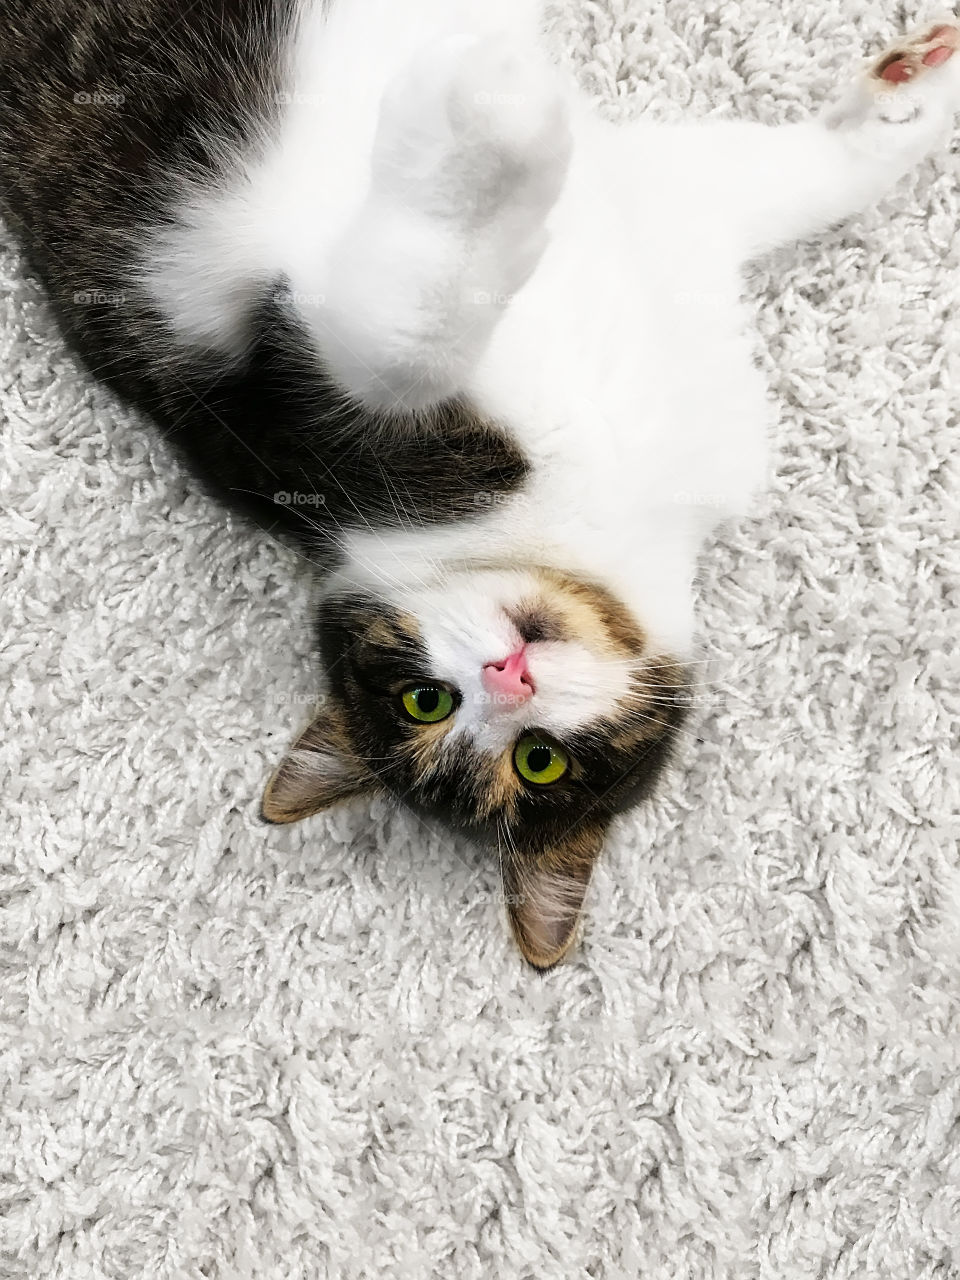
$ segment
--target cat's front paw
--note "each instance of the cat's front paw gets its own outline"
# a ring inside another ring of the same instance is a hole
[[[492,218],[504,208],[536,204],[541,217],[557,198],[566,174],[572,146],[567,104],[553,70],[516,48],[507,35],[478,39],[463,35],[446,37],[426,45],[388,87],[384,95],[373,156],[373,179],[384,191],[401,190],[405,199],[441,214],[450,213],[463,220]]]
[[[503,202],[535,202],[543,213],[554,203],[564,181],[570,157],[571,137],[567,105],[552,70],[519,51],[505,38],[493,37],[478,42],[463,53],[448,102],[449,118],[462,156],[470,155],[474,177],[487,187],[480,199],[500,198]]]
[[[448,103],[449,117],[456,141],[455,151],[464,176],[459,188],[462,213],[473,230],[476,252],[473,270],[464,283],[478,301],[484,298],[494,311],[502,309],[522,287],[536,267],[547,242],[546,221],[562,190],[571,157],[572,140],[567,103],[550,68],[515,50],[507,40],[497,37],[478,42],[463,55]]]
[[[454,245],[463,266],[455,283],[460,307],[469,307],[473,317],[502,311],[533,273],[547,244],[547,219],[563,189],[573,147],[568,104],[556,73],[533,54],[518,49],[507,35],[482,39],[454,36],[427,45],[392,83],[384,97],[373,158],[373,199],[384,207],[403,206],[444,242]]]

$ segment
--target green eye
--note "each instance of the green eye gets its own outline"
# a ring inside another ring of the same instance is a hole
[[[454,710],[454,699],[452,694],[442,686],[425,685],[410,688],[401,695],[402,704],[409,717],[418,722],[431,724],[440,722],[448,718]]]
[[[566,774],[569,768],[569,757],[562,749],[532,734],[521,738],[514,751],[514,762],[519,775],[527,781],[539,785],[548,785],[557,781]]]

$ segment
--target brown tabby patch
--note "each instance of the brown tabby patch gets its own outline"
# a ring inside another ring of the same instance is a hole
[[[645,632],[622,603],[603,586],[553,569],[541,568],[536,571],[547,586],[553,588],[569,630],[567,635],[603,644],[612,652],[618,652],[631,656],[638,656],[643,653],[647,643]]]

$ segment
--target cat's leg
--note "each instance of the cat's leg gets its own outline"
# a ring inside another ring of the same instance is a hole
[[[461,391],[504,308],[534,270],[547,241],[545,221],[561,190],[569,164],[570,136],[565,101],[551,70],[512,51],[507,41],[452,38],[427,48],[385,94],[372,161],[371,185],[363,208],[326,263],[318,287],[305,290],[323,295],[323,305],[305,314],[334,373],[352,393],[370,405],[387,409],[427,407]]]
[[[674,152],[670,163],[683,167],[688,181],[694,181],[688,166],[695,165],[697,190],[708,193],[711,215],[734,240],[741,257],[746,260],[780,243],[810,236],[879,201],[907,173],[945,141],[960,103],[960,27],[945,21],[901,41],[878,59],[850,90],[813,122],[776,128],[744,123],[719,124],[691,130]]]

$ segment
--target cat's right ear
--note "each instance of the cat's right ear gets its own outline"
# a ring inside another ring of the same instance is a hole
[[[274,773],[265,790],[261,807],[261,817],[271,824],[289,824],[304,819],[342,802],[377,791],[380,785],[353,752],[337,712],[323,711],[313,722],[290,749]]]

